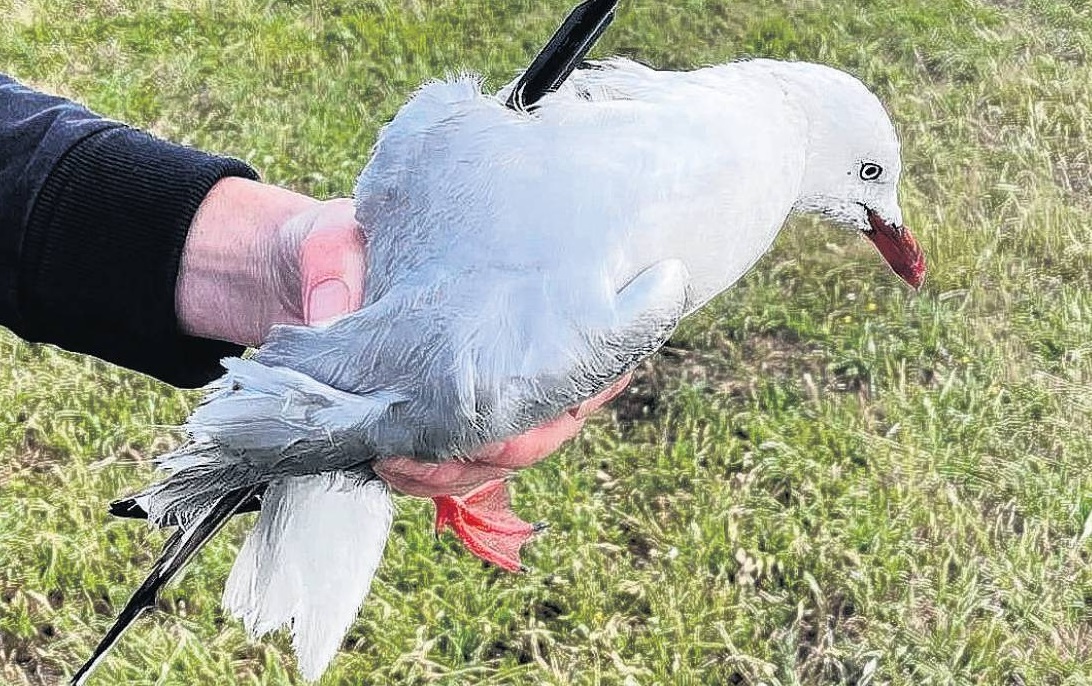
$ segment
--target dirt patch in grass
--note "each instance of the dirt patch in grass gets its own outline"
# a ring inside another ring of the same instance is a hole
[[[34,639],[20,638],[6,631],[0,631],[0,679],[7,684],[27,684],[49,686],[62,682],[63,672],[59,666],[46,656],[46,649],[42,644],[47,644],[57,639],[56,631],[52,625],[46,624],[39,628],[38,634]]]
[[[44,442],[36,429],[30,428],[25,430],[22,450],[11,457],[0,461],[0,487],[5,486],[19,476],[26,473],[39,474],[49,473],[58,465],[67,460],[67,456],[63,451]]]
[[[702,387],[708,394],[740,399],[753,395],[757,382],[763,377],[823,378],[825,353],[815,345],[801,340],[789,331],[748,336],[744,341],[724,344],[736,350],[694,349],[673,345],[665,346],[658,354],[642,363],[635,371],[633,380],[628,389],[610,404],[617,418],[622,424],[656,418],[662,412],[665,400],[671,391],[687,385]],[[841,378],[836,373],[827,385],[833,391],[858,392],[860,383]],[[732,363],[731,358],[739,358],[740,362]]]
[[[823,607],[815,607],[806,611],[799,629],[799,643],[796,656],[798,673],[808,681],[855,684],[862,680],[865,666],[846,659],[836,648],[836,644],[846,641],[855,642],[860,639],[862,625],[855,602],[840,591],[834,591],[823,603]]]
[[[662,409],[666,393],[687,384],[705,385],[713,392],[742,392],[742,387],[723,358],[714,352],[700,351],[668,346],[662,349],[659,354],[645,361],[635,370],[632,382],[625,392],[613,401],[611,405],[619,421],[626,423],[655,418]]]
[[[806,373],[818,376],[822,375],[825,353],[816,343],[804,341],[791,331],[779,331],[749,337],[743,344],[744,362],[764,376],[788,377],[801,375]]]
[[[497,639],[490,643],[484,650],[484,656],[486,660],[493,661],[500,661],[510,655],[513,656],[517,664],[522,665],[530,664],[534,662],[534,657],[531,651],[524,645],[503,639]]]

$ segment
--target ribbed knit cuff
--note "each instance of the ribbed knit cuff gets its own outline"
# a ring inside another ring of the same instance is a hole
[[[140,131],[120,126],[94,134],[73,147],[55,167],[35,200],[25,237],[18,295],[23,336],[96,356],[181,386],[199,386],[219,376],[219,359],[242,353],[240,346],[189,337],[179,331],[175,310],[175,287],[189,227],[204,197],[219,180],[232,175],[257,180],[254,170],[239,161],[164,142]]]

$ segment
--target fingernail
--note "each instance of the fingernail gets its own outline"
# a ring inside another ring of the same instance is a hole
[[[340,278],[330,278],[312,287],[308,295],[305,315],[308,325],[321,325],[333,319],[348,313],[350,306],[350,295],[348,287]]]

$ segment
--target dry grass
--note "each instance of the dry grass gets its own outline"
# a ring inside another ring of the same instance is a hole
[[[860,241],[815,223],[797,222],[743,284],[692,320],[621,401],[556,458],[522,476],[517,508],[554,525],[528,556],[534,573],[515,578],[484,569],[449,540],[433,541],[424,504],[405,500],[378,583],[326,683],[883,684],[1080,684],[1092,681],[1092,475],[1092,246],[1089,226],[1092,12],[1076,2],[818,1],[631,0],[603,46],[664,67],[688,67],[752,54],[818,60],[846,68],[876,87],[895,115],[905,151],[904,210],[929,253],[932,272],[923,293],[908,294]],[[497,85],[516,73],[570,3],[456,1],[336,2],[0,0],[0,70],[84,100],[102,112],[181,140],[249,158],[273,181],[321,195],[347,194],[378,127],[422,80],[462,68],[479,69]],[[105,517],[105,503],[151,478],[146,456],[156,453],[195,398],[94,361],[24,344],[8,336],[0,342],[0,677],[7,683],[53,683],[80,661],[141,577],[162,535]],[[104,667],[97,684],[296,683],[284,635],[254,646],[217,606],[243,523],[218,540]]]

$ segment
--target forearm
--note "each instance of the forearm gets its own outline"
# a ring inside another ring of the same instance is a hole
[[[94,115],[81,107],[62,98],[34,91],[0,73],[0,323],[17,329],[21,322],[18,300],[21,261],[33,198],[37,197],[50,173],[71,148],[89,136],[121,124]]]
[[[176,306],[181,329],[189,335],[256,346],[264,340],[271,326],[278,323],[301,323],[303,315],[297,302],[289,301],[279,295],[299,288],[298,262],[290,259],[281,260],[280,269],[269,269],[279,261],[275,252],[283,243],[280,234],[288,220],[317,205],[315,200],[292,191],[239,178],[225,178],[214,186],[199,208],[186,241],[176,292]]]
[[[184,386],[201,385],[218,375],[218,358],[240,352],[242,348],[187,336],[176,317],[176,285],[184,246],[197,210],[213,187],[226,176],[257,177],[249,167],[240,162],[176,146],[98,116],[64,99],[42,95],[5,79],[0,82],[0,314],[0,322],[29,340],[53,343],[70,350],[88,353]]]

